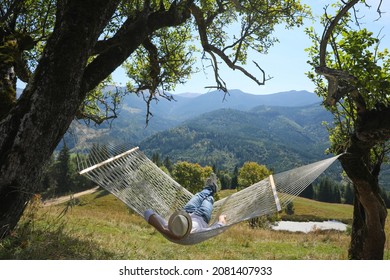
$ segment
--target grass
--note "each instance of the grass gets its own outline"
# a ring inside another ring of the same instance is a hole
[[[341,221],[348,224],[352,224],[353,210],[352,205],[327,203],[315,201],[308,199],[298,197],[294,201],[294,205],[295,211],[293,216],[283,215],[282,218],[283,220],[302,221],[319,221],[336,220]]]
[[[327,231],[315,231],[307,234],[275,231],[264,229],[252,229],[244,222],[233,227],[224,233],[216,237],[199,244],[191,246],[182,246],[169,242],[137,215],[131,212],[126,206],[111,195],[102,191],[79,198],[75,206],[67,207],[63,204],[55,206],[43,207],[38,202],[32,203],[19,226],[11,236],[0,243],[0,259],[140,259],[144,260],[155,259],[169,259],[222,260],[226,259],[241,260],[249,259],[280,260],[304,260],[308,259],[321,260],[347,259],[350,237],[347,232]],[[317,202],[302,198],[298,198],[294,201],[295,215],[291,216],[282,215],[281,219],[305,220],[309,218],[317,220],[339,220],[351,222],[352,214],[352,206]],[[385,259],[390,259],[390,246],[387,240],[385,252]],[[387,222],[386,227],[387,239],[389,239],[390,228]],[[221,198],[225,194],[221,191]]]

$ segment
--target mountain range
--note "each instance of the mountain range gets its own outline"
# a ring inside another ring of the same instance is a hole
[[[151,112],[157,117],[181,121],[197,116],[201,114],[224,108],[234,109],[246,111],[260,105],[273,106],[281,106],[292,107],[303,106],[321,102],[321,99],[316,95],[307,91],[291,91],[265,95],[249,94],[236,89],[226,93],[219,91],[213,91],[203,94],[180,94],[172,95],[174,99],[172,102],[162,98],[151,104]],[[143,99],[134,94],[130,94],[124,97],[122,110],[133,113],[136,112],[144,111],[145,107],[145,103]]]
[[[153,115],[146,127],[146,104],[142,98],[134,94],[128,94],[123,99],[118,118],[113,121],[110,128],[104,125],[99,129],[107,140],[121,142],[125,142],[132,146],[138,146],[150,156],[154,153],[158,153],[162,156],[169,156],[173,161],[182,160],[199,163],[203,165],[215,165],[222,168],[231,169],[248,161],[257,161],[276,169],[286,168],[323,157],[324,151],[328,146],[327,130],[321,125],[322,121],[331,121],[332,117],[320,104],[320,98],[313,93],[305,91],[294,91],[284,92],[267,95],[256,95],[245,93],[239,90],[231,90],[227,95],[222,92],[215,91],[204,94],[186,94],[174,95],[174,101],[169,101],[162,98],[158,101],[152,103],[150,109]],[[106,140],[95,140],[100,142]]]
[[[173,163],[180,160],[214,166],[218,168],[232,171],[236,167],[240,167],[245,161],[254,161],[265,165],[276,173],[325,158],[325,151],[329,146],[328,134],[323,122],[332,123],[332,115],[321,106],[321,99],[314,94],[306,91],[294,91],[284,92],[267,95],[256,95],[245,93],[239,90],[231,90],[228,95],[217,91],[201,94],[192,93],[173,95],[174,100],[170,101],[162,98],[157,101],[152,102],[150,109],[153,115],[146,126],[146,105],[144,99],[134,94],[127,94],[122,101],[119,116],[110,125],[106,124],[97,128],[91,127],[83,129],[92,142],[126,143],[126,146],[138,146],[150,157],[157,152],[161,158],[169,157]],[[336,163],[335,169],[330,170],[332,176],[339,176],[341,169]],[[385,174],[381,181],[388,182],[390,174]],[[390,189],[387,182],[385,188]]]
[[[199,163],[203,165],[212,165],[232,171],[236,166],[240,166],[247,161],[253,161],[263,164],[275,171],[281,171],[313,161],[317,160],[325,156],[324,151],[329,145],[326,129],[321,125],[321,121],[331,121],[332,116],[319,106],[289,107],[279,107],[260,105],[246,112],[234,109],[221,109],[202,114],[197,117],[192,118],[173,128],[153,135],[140,143],[140,148],[149,154],[158,153],[162,155],[167,155],[174,161],[180,160]]]
[[[153,101],[150,106],[150,110],[153,115],[146,126],[146,104],[143,98],[133,94],[128,94],[123,98],[118,118],[114,120],[111,126],[111,134],[118,138],[136,145],[142,141],[158,132],[164,131],[177,126],[185,121],[216,110],[223,109],[233,109],[241,111],[248,111],[257,106],[278,106],[291,107],[304,106],[321,102],[320,98],[313,93],[305,91],[292,91],[266,95],[257,95],[245,93],[239,90],[232,90],[227,94],[218,91],[214,91],[204,94],[179,94],[173,95],[174,100],[170,101],[160,97],[158,101]],[[103,128],[109,128],[108,124],[100,126]]]

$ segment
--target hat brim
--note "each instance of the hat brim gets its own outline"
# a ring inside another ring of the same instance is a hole
[[[192,227],[192,220],[189,214],[186,212],[182,210],[178,210],[173,213],[170,217],[168,223],[168,227],[171,233],[174,235],[178,238],[183,238],[189,235],[191,231]]]

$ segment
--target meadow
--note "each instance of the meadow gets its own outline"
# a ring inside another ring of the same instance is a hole
[[[112,259],[149,260],[153,259],[170,260],[226,260],[246,260],[250,259],[277,260],[344,260],[348,258],[348,250],[350,239],[349,231],[343,232],[331,230],[324,231],[316,230],[309,233],[300,233],[276,231],[264,228],[250,228],[247,222],[236,225],[221,235],[196,245],[187,246],[179,245],[169,242],[139,216],[135,214],[113,196],[103,191],[98,191],[61,204],[49,206],[43,206],[38,196],[29,206],[20,224],[11,237],[0,242],[0,259],[78,259],[101,260]],[[314,221],[337,220],[351,224],[353,207],[348,205],[324,203],[298,197],[294,200],[295,214],[288,216],[282,213],[278,215],[280,219],[303,221],[310,220]],[[390,259],[390,227],[387,220],[386,227],[387,242],[385,248],[385,259]],[[221,196],[228,194],[222,191]]]

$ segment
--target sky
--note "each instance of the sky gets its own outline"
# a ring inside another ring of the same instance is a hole
[[[269,51],[267,55],[263,55],[255,54],[248,58],[248,64],[246,68],[254,74],[261,74],[252,63],[254,59],[265,71],[267,76],[274,77],[270,80],[266,81],[265,85],[259,86],[256,83],[237,71],[230,70],[227,66],[221,66],[221,74],[229,89],[239,89],[245,92],[255,94],[268,94],[293,90],[306,90],[312,92],[314,91],[314,85],[307,77],[305,73],[309,71],[310,67],[307,63],[308,57],[304,49],[311,46],[310,40],[304,32],[304,28],[297,28],[290,30],[286,30],[282,27],[278,27],[275,31],[274,35],[278,38],[280,42],[275,44]],[[390,48],[390,0],[383,0],[381,9],[384,13],[379,21],[374,21],[379,17],[375,10],[380,0],[367,0],[368,4],[373,5],[370,10],[364,9],[365,13],[362,21],[368,24],[363,26],[377,34],[382,29],[381,34],[386,36],[382,39],[381,48]],[[203,70],[198,73],[193,75],[187,83],[177,86],[174,93],[178,94],[187,92],[196,93],[205,93],[211,90],[204,87],[215,85],[213,73],[210,70],[207,74]],[[324,6],[335,1],[327,0],[303,0],[302,3],[312,6],[313,16],[318,17],[322,15]],[[123,69],[119,68],[113,74],[114,80],[122,84],[126,84],[126,78]],[[322,34],[323,27],[309,20],[305,23],[314,25],[317,33]],[[199,68],[202,69],[202,65],[198,63]]]

